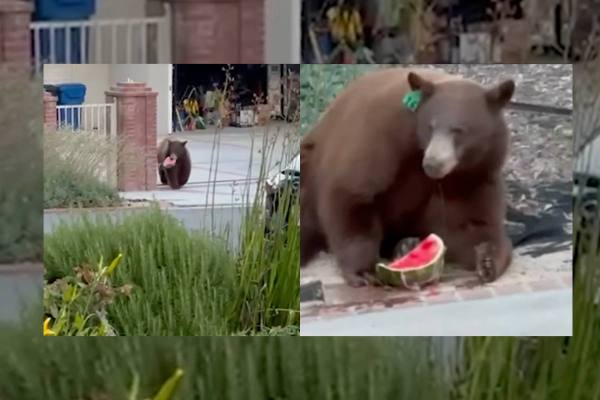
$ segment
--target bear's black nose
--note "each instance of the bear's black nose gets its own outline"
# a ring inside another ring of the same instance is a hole
[[[444,164],[440,162],[436,162],[435,160],[423,160],[423,166],[424,172],[431,178],[435,179],[439,179],[443,177],[446,173],[445,171]]]

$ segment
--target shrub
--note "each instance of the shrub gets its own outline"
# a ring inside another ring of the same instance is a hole
[[[174,218],[156,209],[124,217],[122,221],[115,221],[108,218],[85,218],[73,224],[60,226],[51,234],[46,236],[44,246],[46,278],[50,281],[74,274],[74,268],[88,264],[96,265],[101,259],[109,260],[123,253],[123,263],[115,272],[113,280],[116,286],[127,284],[134,285],[131,297],[115,299],[114,303],[107,306],[108,320],[120,335],[221,335],[229,333],[226,311],[230,301],[233,288],[234,260],[224,242],[197,232],[190,233]]]
[[[116,298],[130,296],[133,289],[132,285],[126,284],[120,287],[114,287],[110,278],[123,257],[120,253],[110,264],[105,266],[101,259],[97,267],[89,265],[84,265],[75,269],[75,275],[59,279],[50,284],[46,283],[44,289],[44,322],[43,326],[44,336],[115,336],[116,333],[108,321],[106,309],[108,305],[112,304]],[[48,326],[53,318],[54,320],[52,327]]]
[[[2,128],[2,137],[0,147],[0,220],[2,224],[0,231],[0,263],[41,259],[43,234],[42,215],[43,195],[40,190],[42,183],[42,103],[39,89],[42,84],[38,81],[30,81],[7,76],[0,72],[0,89],[3,93],[0,97],[0,124]]]
[[[118,205],[121,201],[114,185],[114,170],[111,165],[119,147],[116,142],[96,133],[78,132],[73,132],[66,130],[60,130],[55,133],[46,133],[44,140],[44,208],[82,207],[102,207]]]

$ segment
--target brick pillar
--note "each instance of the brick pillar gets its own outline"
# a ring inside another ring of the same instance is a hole
[[[264,63],[264,0],[165,0],[171,3],[172,9],[172,28],[173,62],[180,63]]]
[[[157,143],[157,92],[153,92],[145,83],[129,82],[125,83],[118,83],[105,93],[107,102],[116,104],[116,125],[119,148],[117,164],[117,186],[120,191],[152,190],[156,189],[157,175],[157,163],[156,159]]]
[[[29,72],[31,68],[31,49],[30,28],[31,14],[33,10],[33,5],[31,2],[19,0],[0,0],[0,63],[4,69],[17,72]]]
[[[57,101],[58,99],[47,92],[44,92],[43,102],[44,104],[44,114],[43,118],[44,128],[44,133],[56,132],[57,126]]]

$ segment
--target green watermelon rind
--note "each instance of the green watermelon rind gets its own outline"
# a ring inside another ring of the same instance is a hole
[[[446,249],[442,242],[440,241],[442,248],[436,260],[422,266],[407,269],[399,270],[389,268],[386,264],[380,263],[376,264],[376,275],[381,281],[389,285],[399,287],[405,287],[412,290],[420,290],[421,287],[439,280],[444,268],[444,257]]]

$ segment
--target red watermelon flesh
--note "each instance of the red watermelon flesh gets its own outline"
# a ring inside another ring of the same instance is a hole
[[[175,165],[177,160],[170,157],[166,157],[164,161],[163,160],[163,165],[165,168],[169,168]]]
[[[421,268],[430,265],[438,260],[443,253],[443,242],[436,234],[430,234],[413,249],[409,253],[389,264],[386,268],[397,270],[408,270]]]

